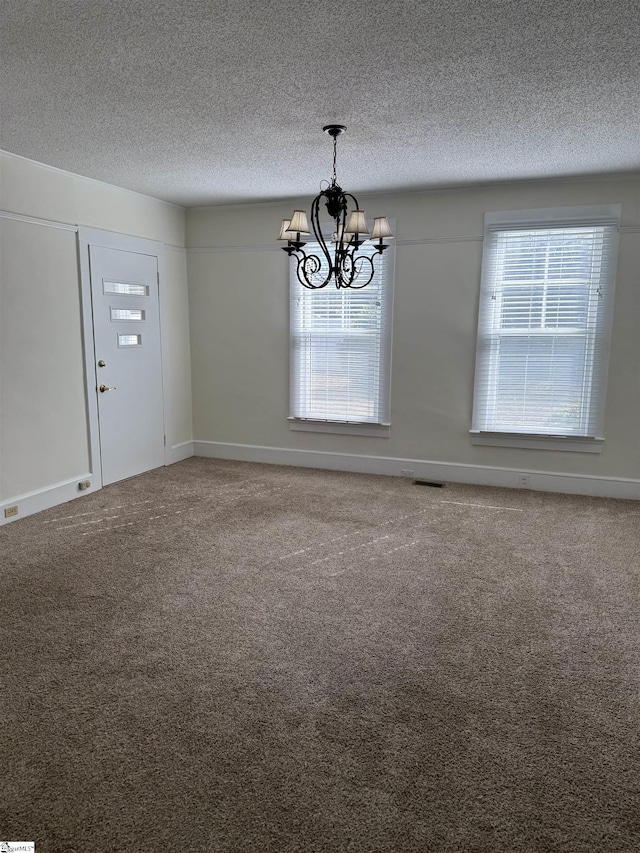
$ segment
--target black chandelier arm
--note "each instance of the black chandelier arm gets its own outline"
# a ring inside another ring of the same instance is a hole
[[[306,255],[302,250],[298,250],[294,254],[296,261],[296,275],[300,283],[307,289],[320,289],[326,286],[331,279],[331,275],[325,276],[323,280],[316,283],[313,282],[313,277],[322,269],[322,263],[320,259],[317,255]]]
[[[347,192],[343,192],[345,199],[350,198],[353,202],[355,211],[360,209],[356,197],[352,194]]]
[[[336,282],[339,287],[354,289],[361,289],[370,284],[373,279],[375,272],[375,266],[373,262],[373,258],[366,255],[361,255],[355,258],[355,248],[344,255],[339,274],[336,274]]]
[[[312,203],[311,210],[311,223],[314,235],[316,240],[319,244],[327,262],[328,270],[328,278],[330,278],[334,270],[335,265],[331,253],[330,249],[322,232],[320,221],[320,205],[323,193],[315,197]]]

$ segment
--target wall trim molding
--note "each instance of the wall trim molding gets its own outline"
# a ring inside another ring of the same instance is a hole
[[[14,522],[36,513],[87,495],[102,488],[91,473],[84,473],[68,480],[62,481],[46,487],[8,499],[0,500],[0,526],[5,524]],[[19,514],[10,518],[4,518],[4,508],[18,505]],[[90,487],[83,491],[79,491],[79,482],[87,480],[91,482]]]
[[[410,239],[400,239],[396,240],[396,245],[421,245],[476,242],[482,242],[484,238],[483,235],[456,235],[452,236],[440,236],[420,238]]]
[[[0,210],[0,218],[23,222],[29,224],[55,228],[62,230],[74,232],[78,232],[78,226],[66,223],[59,222],[51,220],[47,220],[3,210]]]
[[[234,253],[261,252],[272,252],[280,250],[282,247],[276,243],[274,238],[274,244],[248,246],[241,245],[235,246],[226,245],[207,247],[187,247],[186,252],[190,254]]]
[[[188,441],[176,444],[167,449],[165,456],[165,465],[170,465],[184,460],[193,456],[194,452],[193,441]]]
[[[193,440],[194,456],[334,470],[395,476],[401,476],[401,470],[413,470],[413,477],[439,481],[512,488],[524,488],[539,491],[633,500],[640,500],[640,480],[517,469],[393,457],[372,456],[322,451],[315,451],[198,440]],[[523,487],[520,482],[523,474],[529,477],[528,485]]]
[[[187,254],[193,254],[232,253],[246,253],[275,251],[283,248],[279,245],[277,245],[274,240],[274,244],[247,246],[227,246],[197,247],[187,248]],[[459,235],[461,236],[438,237],[410,239],[396,239],[395,246],[412,245],[424,245],[454,243],[480,242],[484,239],[482,235]]]
[[[274,244],[260,245],[223,245],[207,247],[189,247],[185,250],[188,254],[247,253],[276,251],[283,248],[274,241]],[[395,246],[413,246],[456,243],[482,243],[485,236],[481,235],[465,235],[439,236],[410,239],[396,239]],[[620,235],[640,233],[640,225],[619,226]]]

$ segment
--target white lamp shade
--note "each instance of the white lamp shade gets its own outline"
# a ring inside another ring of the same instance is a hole
[[[371,240],[389,238],[394,236],[391,230],[387,217],[378,217],[374,219],[373,228],[371,234]]]
[[[345,234],[368,234],[369,232],[364,211],[356,210],[350,214],[345,230]]]
[[[295,210],[289,224],[289,230],[298,233],[310,234],[306,213],[302,210]]]
[[[282,223],[279,235],[277,239],[282,241],[295,240],[296,238],[296,233],[290,230],[290,220],[286,219],[282,221]]]

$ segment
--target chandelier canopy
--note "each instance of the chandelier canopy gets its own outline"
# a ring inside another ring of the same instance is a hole
[[[333,175],[330,183],[314,199],[311,206],[311,225],[315,239],[320,247],[321,254],[306,254],[303,248],[306,244],[303,237],[311,234],[305,210],[295,210],[290,219],[283,219],[278,240],[287,241],[287,245],[281,248],[296,260],[297,278],[304,287],[311,289],[323,288],[332,280],[338,288],[361,289],[371,282],[375,273],[374,258],[389,247],[383,240],[393,237],[387,217],[376,217],[370,233],[364,211],[359,209],[358,201],[352,194],[344,192],[337,182],[336,169],[337,139],[347,128],[342,125],[327,125],[323,129],[333,140]],[[329,215],[334,221],[333,232],[328,245],[320,224],[320,204],[324,200]],[[360,248],[369,238],[373,243],[360,252]]]

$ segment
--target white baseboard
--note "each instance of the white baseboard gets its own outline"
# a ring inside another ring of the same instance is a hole
[[[599,497],[640,500],[640,480],[503,468],[390,457],[384,457],[248,445],[196,440],[193,444],[193,452],[196,456],[353,472],[401,476],[403,471],[412,471],[411,477],[436,481],[515,488]],[[522,476],[528,477],[528,482],[523,485]]]
[[[47,487],[0,501],[0,526],[67,502],[91,493],[101,488],[100,478],[89,474],[81,474],[74,478],[57,483]],[[168,448],[165,454],[165,465],[173,464],[193,456],[193,441],[187,441]],[[5,516],[5,509],[18,506],[18,514],[7,518]],[[84,490],[79,490],[79,483],[87,480],[91,483],[90,487]]]
[[[513,488],[524,488],[541,491],[623,499],[640,500],[640,480],[614,478],[437,462],[425,460],[360,455],[204,441],[189,441],[172,446],[167,454],[166,464],[173,464],[193,455],[214,458],[394,476],[401,476],[403,471],[413,471],[410,476],[419,479]],[[71,479],[28,493],[0,501],[0,526],[67,502],[95,491],[101,487],[98,479],[89,474],[82,474]],[[19,507],[17,515],[5,519],[4,510],[15,506]],[[79,490],[79,483],[88,479],[92,485],[86,490]],[[523,475],[528,477],[528,484],[522,485]]]
[[[165,465],[173,464],[184,460],[194,455],[193,441],[186,441],[172,446],[166,449],[165,456]]]
[[[19,520],[30,515],[86,495],[101,488],[99,481],[90,474],[81,474],[74,478],[57,483],[47,487],[11,498],[0,501],[0,525]],[[7,518],[5,516],[5,509],[18,506],[18,514]],[[79,490],[79,483],[87,480],[91,483],[90,487],[84,490]]]

